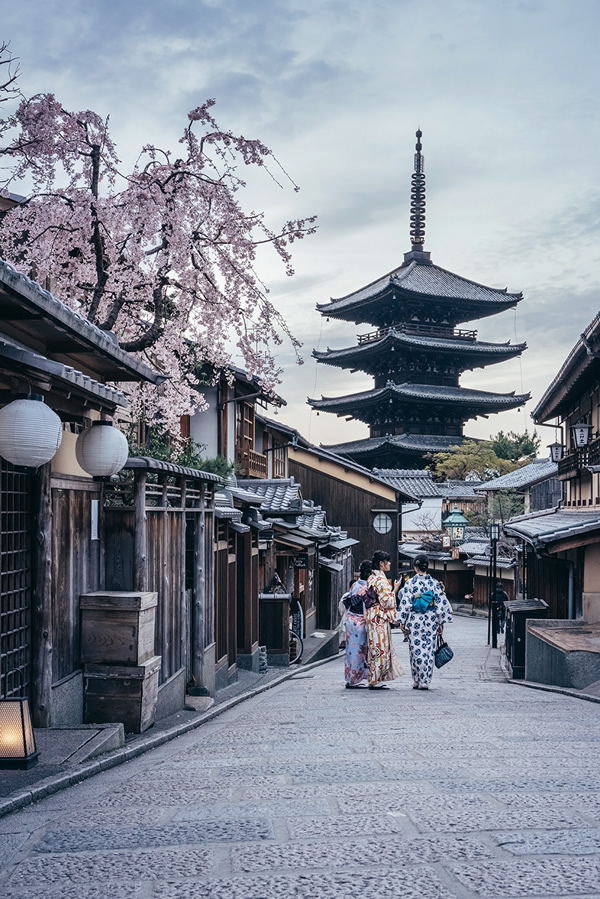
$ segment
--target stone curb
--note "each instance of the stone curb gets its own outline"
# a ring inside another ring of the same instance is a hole
[[[600,698],[586,693],[569,688],[528,681],[521,679],[514,679],[510,677],[506,668],[505,659],[505,655],[501,653],[500,662],[500,666],[506,680],[509,684],[526,688],[564,695],[594,703],[600,703]]]
[[[51,776],[28,788],[22,792],[16,792],[0,801],[0,818],[26,807],[44,798],[135,758],[176,738],[200,726],[241,703],[273,688],[302,672],[311,670],[341,657],[337,655],[288,670],[284,674],[268,683],[241,693],[220,705],[214,707],[194,720],[180,724],[153,736],[142,738],[134,743],[111,752],[88,764],[84,764],[72,771]]]

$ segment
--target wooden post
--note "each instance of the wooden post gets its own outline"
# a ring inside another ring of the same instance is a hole
[[[206,485],[202,482],[200,499],[199,512],[196,518],[194,556],[194,597],[192,642],[193,662],[193,676],[195,687],[203,686],[204,666],[205,632],[206,575],[206,560],[205,531],[206,515],[205,511],[206,499]]]
[[[40,468],[34,480],[35,486],[34,512],[35,526],[32,626],[33,643],[32,652],[33,691],[32,700],[32,719],[35,727],[51,727],[52,654],[53,650],[52,625],[52,507],[51,484],[51,464],[47,463]]]
[[[147,556],[147,537],[146,496],[146,472],[135,470],[134,500],[135,517],[134,546],[135,557],[134,562],[134,589],[141,591],[147,591],[148,587]]]
[[[186,584],[186,505],[187,483],[184,476],[180,480],[181,530],[181,539],[180,600],[181,629],[180,636],[180,666],[189,669],[188,655],[190,650],[189,623],[189,608],[187,599]]]

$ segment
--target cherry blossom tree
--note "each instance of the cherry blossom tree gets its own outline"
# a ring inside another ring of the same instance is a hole
[[[170,377],[158,394],[154,388],[135,388],[134,410],[149,422],[159,416],[172,428],[179,416],[203,405],[193,376],[199,362],[208,362],[217,370],[227,367],[233,351],[241,353],[245,369],[267,390],[275,388],[280,374],[272,352],[285,339],[290,340],[300,363],[299,346],[254,268],[259,245],[270,244],[289,275],[293,275],[290,244],[315,231],[315,217],[287,221],[278,229],[271,228],[261,212],[243,210],[239,197],[245,183],[239,171],[247,166],[260,167],[274,179],[276,171],[297,190],[267,145],[220,128],[212,115],[213,99],[190,111],[176,152],[145,144],[131,172],[123,171],[106,119],[91,110],[68,112],[51,92],[28,98],[20,96],[11,113],[0,118],[0,189],[4,192],[26,188],[26,200],[6,213],[0,223],[0,254],[17,268],[42,283],[50,283],[57,297],[86,316],[92,323],[115,334],[121,347],[142,357]],[[0,56],[8,74],[0,88],[0,99],[13,100],[15,91],[14,62],[5,46]]]

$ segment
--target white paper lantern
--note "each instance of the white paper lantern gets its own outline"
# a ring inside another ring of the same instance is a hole
[[[41,396],[33,394],[29,396],[17,399],[0,409],[0,455],[15,466],[35,469],[48,462],[54,457],[60,445],[62,437],[62,424],[58,415],[45,404]]]
[[[94,421],[92,426],[83,431],[78,437],[76,443],[76,457],[79,464],[86,472],[97,477],[110,477],[122,469],[128,457],[128,443],[122,432],[112,426],[112,422],[106,421]]]

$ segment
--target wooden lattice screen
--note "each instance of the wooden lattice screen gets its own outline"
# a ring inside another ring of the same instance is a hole
[[[0,695],[4,697],[23,696],[30,698],[31,682],[31,618],[32,584],[31,580],[32,546],[31,476],[17,471],[8,463],[0,458],[0,670],[1,676]]]

